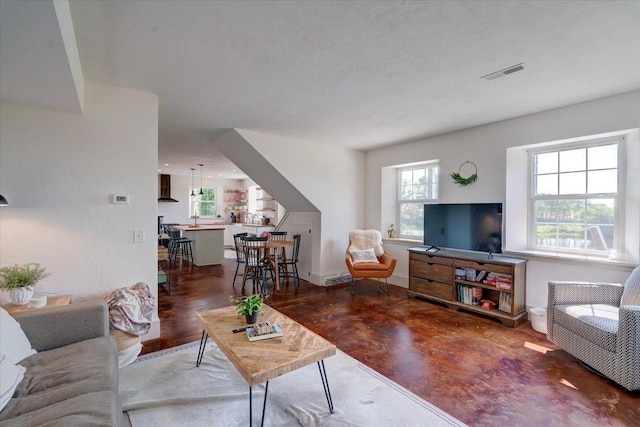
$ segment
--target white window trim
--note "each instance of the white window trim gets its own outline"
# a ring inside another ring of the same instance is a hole
[[[189,196],[189,218],[193,218],[194,212],[194,202],[199,201],[198,199],[199,195],[200,187],[192,187]],[[217,217],[218,207],[218,189],[213,187],[209,188],[203,186],[203,189],[209,189],[214,191],[215,195],[215,201],[206,201],[203,203],[212,204],[214,208],[214,212],[213,215],[200,216],[197,218],[209,219]],[[191,196],[192,192],[196,194],[196,196]]]
[[[418,239],[415,236],[409,236],[400,234],[400,217],[401,213],[400,204],[405,203],[417,204],[421,205],[433,203],[437,203],[438,201],[440,179],[439,160],[432,160],[428,161],[399,166],[395,167],[396,179],[396,188],[397,192],[396,203],[395,227],[398,235],[397,239],[409,240],[423,242],[423,236]],[[427,169],[430,168],[437,168],[438,172],[438,181],[436,187],[436,198],[414,199],[407,200],[399,198],[402,193],[402,183],[400,178],[401,172],[419,169]]]
[[[625,146],[626,139],[624,135],[602,138],[586,138],[582,140],[567,144],[560,143],[534,149],[528,150],[528,219],[527,223],[528,237],[527,249],[533,251],[540,252],[563,253],[569,255],[586,255],[596,257],[609,257],[609,253],[594,250],[546,247],[536,245],[535,220],[535,200],[563,200],[572,199],[581,200],[587,197],[596,199],[601,198],[611,198],[616,199],[614,215],[615,220],[614,229],[614,247],[609,249],[620,253],[624,248],[624,184],[626,179]],[[614,144],[618,145],[617,154],[617,193],[585,194],[575,195],[535,197],[534,174],[535,170],[534,159],[535,155],[563,151],[580,148],[588,148]]]
[[[640,199],[636,196],[640,191],[640,170],[638,166],[640,158],[640,129],[634,128],[594,135],[511,147],[507,148],[506,193],[503,254],[542,260],[589,265],[593,263],[624,269],[640,264]],[[625,167],[626,177],[620,184],[619,192],[624,198],[624,209],[620,209],[620,214],[624,222],[624,250],[618,252],[617,258],[606,258],[554,252],[546,252],[531,250],[528,246],[528,205],[530,186],[529,160],[528,155],[529,150],[561,144],[571,144],[582,141],[613,137],[625,135],[624,151],[626,157],[622,163]]]

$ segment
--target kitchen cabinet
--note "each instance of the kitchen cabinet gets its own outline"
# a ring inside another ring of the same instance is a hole
[[[221,264],[224,258],[224,227],[213,225],[202,225],[198,226],[176,226],[176,228],[182,231],[182,236],[192,240],[192,249],[194,264],[198,266],[212,265]]]
[[[225,225],[224,228],[224,246],[227,247],[234,247],[233,230],[233,225]]]

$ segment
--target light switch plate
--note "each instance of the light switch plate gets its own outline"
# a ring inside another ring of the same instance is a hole
[[[134,230],[134,243],[142,243],[144,240],[144,231],[142,230]]]

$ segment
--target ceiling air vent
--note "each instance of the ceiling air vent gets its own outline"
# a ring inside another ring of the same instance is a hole
[[[506,68],[502,70],[495,72],[489,74],[481,77],[481,78],[486,80],[488,81],[492,80],[511,74],[519,71],[524,70],[523,62],[515,65]]]

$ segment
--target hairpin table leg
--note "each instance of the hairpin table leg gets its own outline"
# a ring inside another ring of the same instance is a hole
[[[264,425],[264,421],[266,406],[267,397],[268,391],[269,381],[267,381],[265,387],[265,394],[263,404],[261,422],[261,427]],[[252,426],[252,418],[253,420],[252,413],[252,388],[250,385],[250,427]]]
[[[203,330],[199,349],[196,363],[196,367],[199,367],[205,350],[207,341],[209,336],[208,335],[205,330]]]
[[[334,414],[334,409],[330,390],[325,368],[324,360],[317,362],[320,374],[328,404],[331,414]]]

